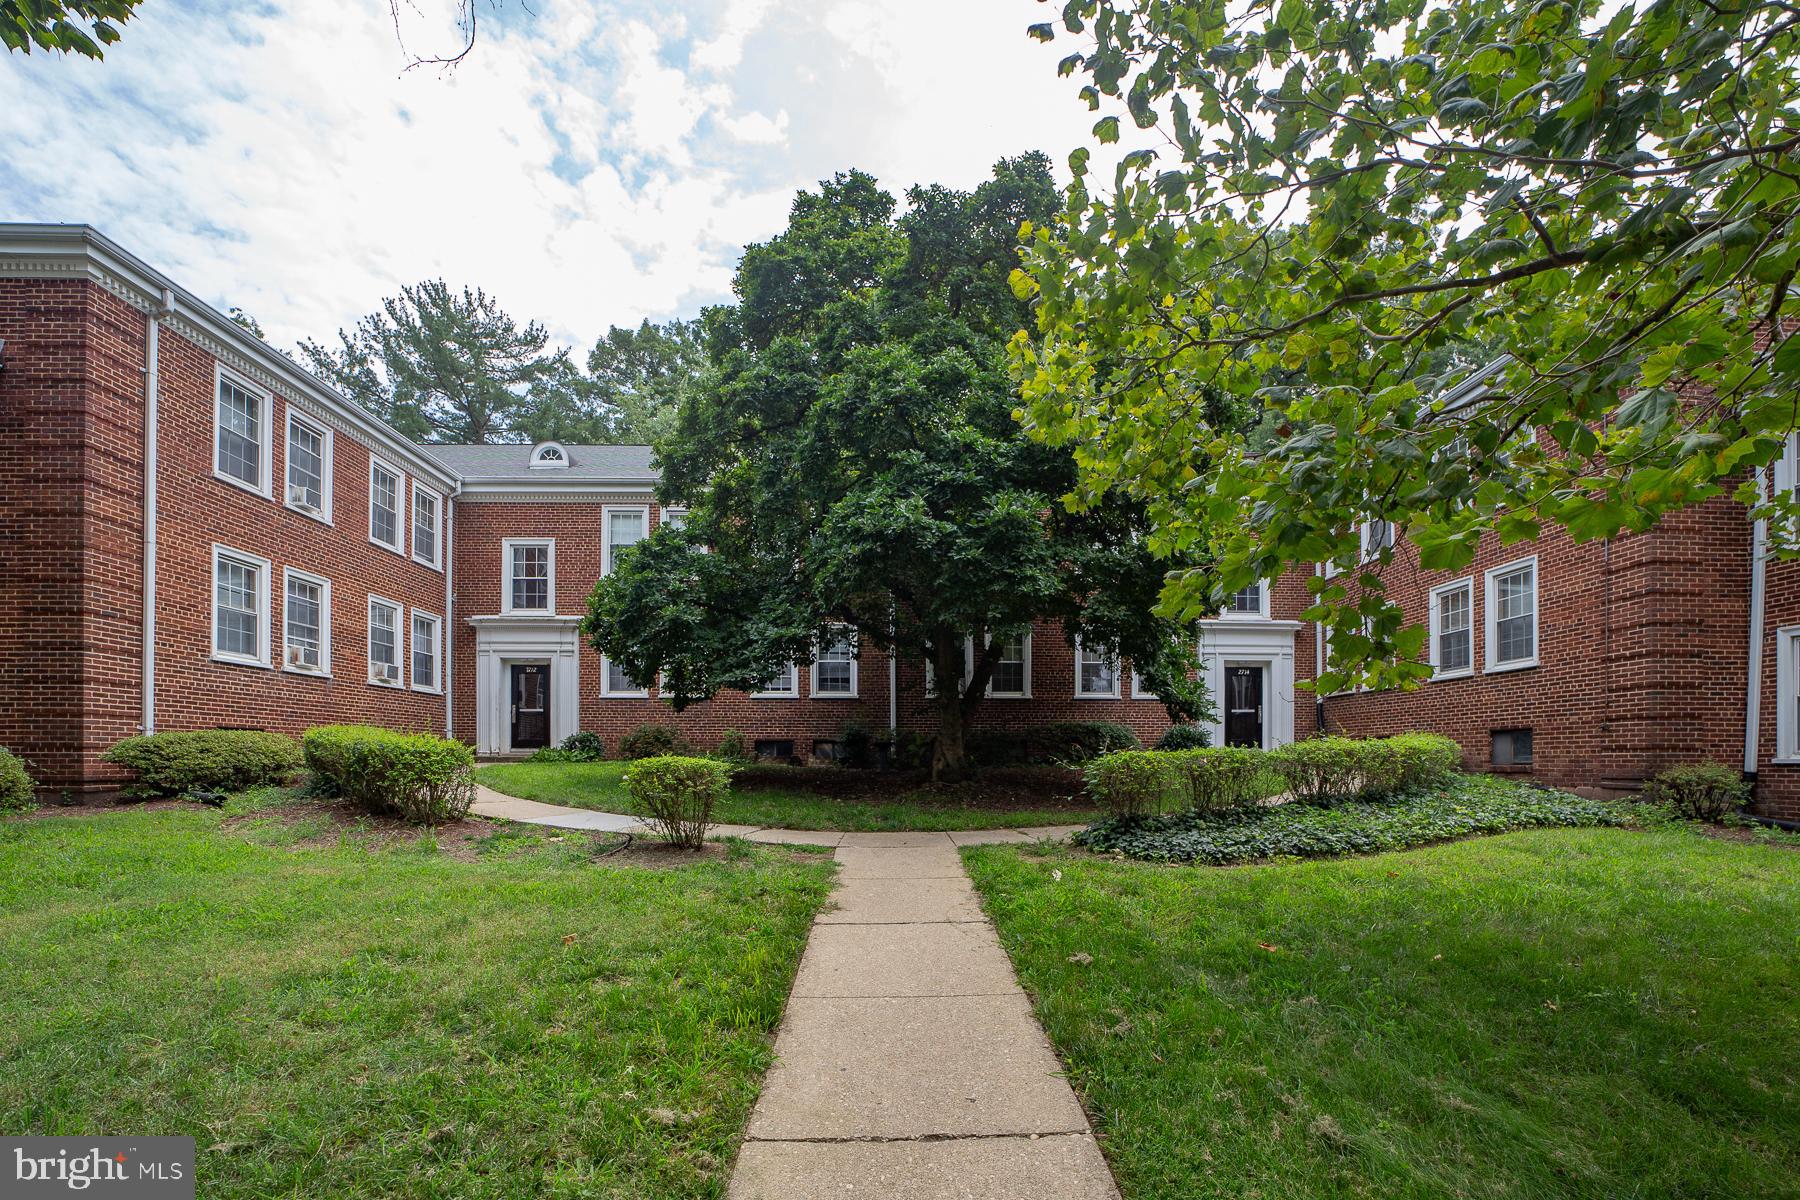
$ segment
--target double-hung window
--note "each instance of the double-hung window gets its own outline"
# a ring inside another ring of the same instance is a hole
[[[213,657],[221,661],[265,667],[270,666],[270,562],[266,559],[216,545],[213,549]]]
[[[1233,593],[1228,599],[1222,614],[1226,617],[1261,617],[1265,615],[1264,597],[1265,593],[1264,584],[1260,581]]]
[[[1489,671],[1504,670],[1533,666],[1538,662],[1537,563],[1534,557],[1492,569],[1486,573],[1486,666]]]
[[[1023,632],[994,640],[991,644],[994,654],[988,689],[989,696],[1007,698],[1030,698],[1030,632]]]
[[[401,504],[404,491],[403,477],[400,472],[377,459],[371,458],[370,487],[370,541],[399,553],[403,553],[404,535],[401,519]]]
[[[642,698],[648,695],[647,688],[631,678],[623,668],[606,656],[602,656],[602,695],[606,697],[625,697]]]
[[[413,527],[412,555],[415,560],[434,568],[440,566],[438,553],[441,504],[440,497],[435,493],[420,487],[418,481],[414,479],[413,486],[412,521]]]
[[[1391,521],[1381,518],[1374,518],[1360,526],[1361,540],[1361,557],[1364,562],[1377,558],[1383,551],[1395,546],[1395,529]]]
[[[1787,626],[1776,630],[1777,761],[1788,763],[1800,762],[1800,626]]]
[[[554,613],[555,545],[551,539],[504,539],[503,544],[504,588],[502,609],[507,613]]]
[[[1430,627],[1430,661],[1436,677],[1449,677],[1470,673],[1473,668],[1472,642],[1473,634],[1473,580],[1465,578],[1436,588],[1431,592]]]
[[[603,510],[604,535],[603,546],[602,575],[610,574],[619,560],[619,556],[647,536],[649,510],[643,506],[621,507],[605,506]]]
[[[439,692],[442,686],[439,677],[439,664],[441,657],[441,619],[435,615],[414,608],[411,619],[411,652],[412,688],[417,691]]]
[[[269,491],[268,468],[270,444],[270,398],[266,393],[220,368],[215,372],[215,475],[228,482],[266,497]]]
[[[290,569],[284,572],[284,600],[283,609],[284,639],[283,668],[293,672],[321,675],[330,674],[330,585],[327,579]]]
[[[825,634],[819,642],[812,669],[811,690],[814,698],[856,698],[858,669],[854,631],[846,627],[834,627]]]
[[[1117,656],[1086,649],[1078,639],[1075,648],[1075,693],[1078,698],[1120,698],[1120,665]]]
[[[327,522],[331,520],[331,467],[332,439],[330,431],[290,410],[287,423],[286,448],[286,507]]]
[[[401,661],[402,634],[401,629],[401,606],[397,603],[372,595],[369,599],[368,654],[369,658],[369,682],[378,686],[400,687],[404,685]]]
[[[753,694],[755,698],[787,699],[798,698],[797,668],[791,664],[763,682]]]

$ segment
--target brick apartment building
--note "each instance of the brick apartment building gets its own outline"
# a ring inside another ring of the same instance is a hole
[[[97,756],[119,739],[147,729],[250,727],[296,732],[312,724],[353,720],[448,733],[493,756],[521,753],[584,729],[612,738],[647,721],[673,722],[703,748],[733,729],[767,750],[807,754],[854,722],[872,730],[929,728],[924,665],[832,641],[754,694],[729,694],[679,713],[584,645],[577,630],[588,593],[619,552],[682,512],[657,505],[649,449],[641,446],[416,446],[98,232],[84,226],[0,225],[0,696],[0,736],[51,788],[107,787],[115,778]],[[1755,566],[1758,535],[1735,504],[1714,500],[1643,536],[1580,547],[1554,533],[1530,547],[1486,548],[1473,570],[1452,578],[1421,572],[1401,544],[1387,580],[1414,618],[1431,622],[1435,677],[1416,692],[1314,696],[1305,684],[1322,668],[1317,630],[1296,618],[1308,601],[1298,574],[1244,592],[1199,631],[1202,668],[1220,712],[1214,741],[1274,746],[1323,728],[1364,734],[1430,727],[1458,738],[1470,766],[1516,771],[1558,784],[1626,789],[1666,764],[1711,757],[1755,770],[1764,812],[1800,816],[1800,565]],[[1122,721],[1150,741],[1169,725],[1160,700],[1140,690],[1129,666],[1084,654],[1049,623],[1010,645],[977,728],[1084,719]]]

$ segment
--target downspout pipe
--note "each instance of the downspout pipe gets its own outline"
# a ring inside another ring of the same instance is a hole
[[[1754,783],[1758,772],[1759,758],[1763,628],[1765,616],[1766,570],[1768,528],[1766,518],[1757,518],[1753,525],[1747,660],[1747,680],[1743,767],[1744,775]],[[1766,475],[1759,468],[1756,481],[1759,504],[1767,498]]]
[[[454,740],[454,655],[453,651],[455,622],[454,607],[454,513],[462,485],[459,478],[446,499],[444,506],[442,549],[445,567],[445,597],[441,652],[442,658],[441,672],[444,695],[444,737]]]
[[[142,617],[141,638],[142,684],[140,728],[145,735],[156,733],[155,696],[155,657],[156,647],[158,527],[159,353],[160,321],[174,312],[174,296],[171,289],[164,288],[146,319],[144,382],[144,443],[143,458],[144,480]]]

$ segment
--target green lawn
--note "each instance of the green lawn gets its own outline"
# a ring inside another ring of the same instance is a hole
[[[1674,827],[1653,831],[1542,829],[1364,858],[1223,868],[1168,867],[1099,859],[1074,850],[971,849],[963,852],[1026,988],[1092,1113],[1126,1200],[1204,1197],[1768,1197],[1800,1194],[1800,853],[1779,847],[1725,842]]]
[[[1099,816],[1095,809],[1051,802],[1042,807],[991,806],[981,803],[980,780],[957,788],[938,791],[921,790],[891,798],[822,795],[813,790],[769,788],[733,789],[715,811],[717,822],[796,829],[863,831],[906,830],[928,831],[1023,827],[1087,823]],[[502,794],[549,803],[621,813],[630,812],[630,803],[620,779],[627,762],[593,763],[512,763],[483,766],[476,771],[479,782]],[[797,771],[825,771],[833,768],[793,768]]]
[[[721,1197],[812,918],[829,889],[830,865],[738,844],[713,861],[672,867],[609,865],[586,836],[502,827],[465,862],[425,844],[374,851],[315,822],[225,831],[220,812],[188,808],[0,821],[0,1128],[15,1133],[185,1133],[197,1138],[199,1194],[206,1197]],[[325,833],[325,848],[279,844]]]

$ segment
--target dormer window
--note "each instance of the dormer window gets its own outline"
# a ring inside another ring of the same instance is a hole
[[[566,469],[569,465],[568,453],[558,443],[548,442],[534,447],[530,463],[531,469]]]

